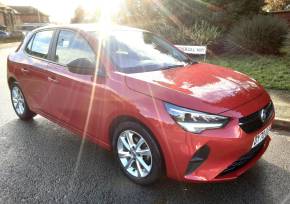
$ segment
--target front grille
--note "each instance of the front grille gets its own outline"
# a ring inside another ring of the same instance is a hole
[[[239,124],[242,129],[247,133],[253,132],[259,129],[264,126],[264,124],[268,122],[269,118],[270,119],[274,112],[274,107],[272,102],[269,103],[269,104],[262,109],[250,115],[239,119]],[[266,117],[264,121],[262,121],[261,116],[261,111],[264,110],[266,115]]]
[[[267,139],[265,138],[263,142],[262,142],[258,145],[250,150],[248,153],[241,157],[240,158],[240,159],[236,161],[232,164],[219,175],[220,176],[224,176],[224,175],[232,172],[237,170],[245,165],[253,159],[260,151],[264,145]]]

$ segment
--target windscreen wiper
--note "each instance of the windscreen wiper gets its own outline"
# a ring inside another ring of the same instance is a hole
[[[181,65],[171,65],[161,68],[164,69],[169,69],[178,67],[182,67],[186,66],[183,64],[179,64]]]

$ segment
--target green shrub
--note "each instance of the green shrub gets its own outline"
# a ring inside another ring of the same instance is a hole
[[[175,44],[179,44],[200,45],[209,45],[213,43],[220,36],[221,32],[219,28],[210,24],[205,21],[199,21],[192,24],[194,25],[190,27],[180,26],[180,27],[169,25],[171,24],[156,22],[157,23],[151,22],[150,24],[143,26],[146,29],[158,34],[159,34]]]
[[[279,54],[280,50],[283,46],[287,38],[288,29],[288,25],[285,21],[275,17],[269,16],[259,15],[254,17],[251,19],[246,19],[242,20],[233,27],[228,36],[226,40],[226,47],[229,51],[243,53],[249,53],[253,52],[261,54]]]
[[[191,40],[191,44],[198,45],[206,45],[208,46],[214,43],[221,35],[221,30],[217,27],[212,25],[205,21],[197,21],[199,22],[195,22],[194,25],[190,28],[190,32],[189,36]]]
[[[181,41],[181,39],[179,39],[179,31],[180,29],[176,26],[171,25],[165,22],[161,22],[155,21],[156,22],[151,22],[144,26],[143,25],[144,29],[148,30],[165,38],[173,43],[177,43]]]

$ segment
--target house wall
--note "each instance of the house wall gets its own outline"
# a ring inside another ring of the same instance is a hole
[[[290,11],[283,11],[279,12],[273,12],[272,15],[278,17],[287,21],[289,26],[290,26]]]
[[[49,21],[48,16],[41,15],[29,14],[28,15],[20,14],[19,17],[22,23],[48,23]]]
[[[14,16],[14,21],[15,25],[21,25],[22,23],[20,16],[20,14],[19,16],[18,14]]]
[[[0,12],[0,25],[5,25],[4,14],[5,13]]]
[[[10,8],[11,7],[4,6],[0,6],[0,25],[6,27],[0,29],[5,29],[7,31],[13,31],[17,22],[16,15],[16,11]]]
[[[13,31],[14,29],[15,23],[14,14],[12,12],[6,11],[0,11],[0,25],[6,26],[6,31]]]

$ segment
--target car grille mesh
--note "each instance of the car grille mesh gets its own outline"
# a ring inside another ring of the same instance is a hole
[[[250,133],[255,131],[261,128],[266,123],[267,123],[273,114],[274,112],[274,107],[272,102],[271,102],[263,108],[265,111],[266,117],[264,121],[261,120],[261,111],[262,109],[250,115],[239,119],[239,124],[242,129],[247,133]]]
[[[219,176],[223,176],[227,174],[237,170],[245,165],[253,159],[260,151],[263,147],[267,139],[265,138],[260,144],[253,148],[246,154],[232,164],[219,175]]]

